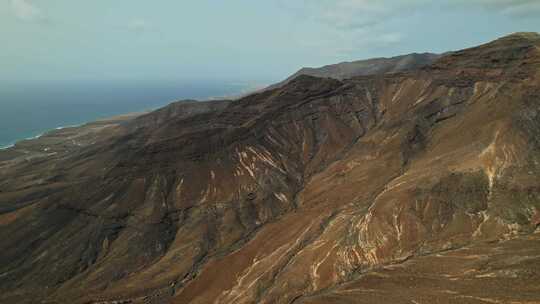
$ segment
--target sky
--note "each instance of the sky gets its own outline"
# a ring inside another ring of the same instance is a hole
[[[417,52],[441,52],[473,46],[516,31],[540,31],[540,0],[321,0],[162,0],[158,1],[138,0],[0,0],[0,83],[19,86],[44,85],[51,83],[63,84],[106,83],[110,84],[152,82],[170,83],[196,81],[271,83],[282,79],[304,66],[318,66],[339,62]]]

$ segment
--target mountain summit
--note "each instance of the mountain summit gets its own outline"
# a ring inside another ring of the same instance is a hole
[[[416,69],[430,64],[441,56],[440,55],[429,53],[414,53],[406,55],[398,56],[390,58],[376,58],[365,60],[361,60],[350,62],[344,62],[325,66],[318,68],[303,68],[298,71],[283,81],[269,87],[269,89],[277,88],[282,86],[301,75],[306,75],[324,78],[332,78],[340,80],[346,79],[359,76],[401,72]]]
[[[337,79],[300,75],[276,88],[233,101],[181,102],[136,118],[83,128],[76,132],[49,135],[47,146],[19,146],[0,154],[0,303],[453,303],[534,303],[540,300],[540,44],[538,33],[517,33],[477,47],[428,58],[429,64],[403,69],[383,69],[367,75],[346,75]]]

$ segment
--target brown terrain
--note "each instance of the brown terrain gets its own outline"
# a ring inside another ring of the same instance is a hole
[[[332,78],[342,80],[360,76],[373,75],[378,74],[403,72],[421,68],[432,63],[442,55],[430,53],[412,53],[412,54],[397,56],[389,58],[377,58],[327,65],[322,67],[314,68],[306,67],[301,69],[283,81],[268,87],[267,89],[273,89],[281,87],[301,75],[305,75],[323,78]]]
[[[394,73],[381,72],[344,79],[319,78],[302,74],[280,87],[232,101],[177,102],[155,112],[62,130],[0,152],[0,303],[453,303],[540,303],[540,34],[519,32],[484,45],[443,55],[430,64]]]

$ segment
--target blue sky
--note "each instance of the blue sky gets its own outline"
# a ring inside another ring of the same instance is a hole
[[[230,82],[271,82],[284,78],[303,66],[317,66],[344,61],[415,52],[440,52],[472,46],[515,31],[540,31],[540,0],[400,0],[265,0],[162,0],[158,1],[136,0],[0,0],[0,83],[25,86],[30,84],[103,82],[110,83],[139,82],[219,81]]]

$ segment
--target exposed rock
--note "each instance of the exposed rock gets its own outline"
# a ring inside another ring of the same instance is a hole
[[[442,303],[532,303],[540,301],[537,266],[540,249],[535,231],[539,224],[540,196],[540,37],[536,34],[515,34],[481,46],[445,55],[430,65],[398,73],[381,73],[342,80],[301,75],[281,87],[245,97],[233,102],[179,103],[92,134],[95,143],[73,147],[67,152],[20,161],[6,155],[0,168],[0,302],[7,303],[430,303],[436,299]]]

